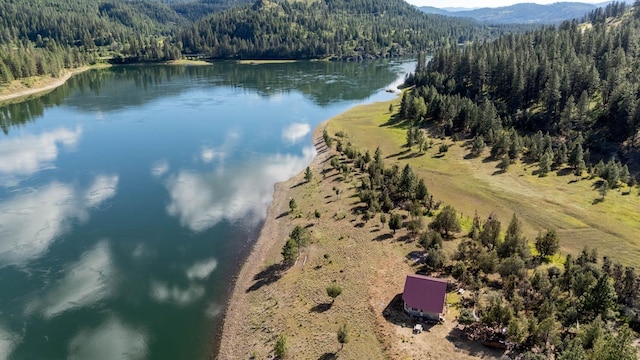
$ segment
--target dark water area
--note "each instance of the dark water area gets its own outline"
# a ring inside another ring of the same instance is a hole
[[[320,122],[361,103],[385,100],[398,96],[384,91],[399,84],[415,62],[390,61],[357,63],[304,62],[281,64],[243,65],[225,61],[208,66],[129,66],[89,71],[75,76],[57,90],[36,99],[0,107],[0,245],[0,359],[203,359],[215,354],[223,313],[233,280],[257,236],[273,194],[273,185],[303,170],[315,155],[309,135]]]

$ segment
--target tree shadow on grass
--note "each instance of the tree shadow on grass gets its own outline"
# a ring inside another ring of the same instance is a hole
[[[557,170],[557,175],[560,176],[565,176],[573,174],[573,169],[569,167],[567,167]]]
[[[385,233],[387,234],[381,234],[374,238],[374,241],[382,241],[386,240],[391,239],[395,236],[394,235],[390,233]]]
[[[427,153],[425,152],[416,152],[403,156],[402,156],[397,159],[402,160],[408,159],[421,157],[425,155]]]
[[[321,303],[316,305],[310,309],[310,312],[319,313],[323,313],[331,309],[333,303],[329,302],[330,303]]]
[[[275,219],[279,219],[284,217],[290,214],[290,211],[287,211],[283,212],[276,217]]]
[[[287,267],[281,263],[271,265],[264,270],[255,275],[253,279],[255,281],[257,281],[246,290],[247,293],[257,290],[263,287],[271,284],[277,281],[281,278],[283,272]]]
[[[415,236],[410,233],[407,233],[397,238],[397,241],[400,242],[410,243],[415,241],[416,240],[416,236]]]
[[[401,156],[406,155],[406,154],[411,152],[411,149],[406,149],[394,154],[389,155],[385,158],[390,158],[397,157]]]
[[[490,155],[482,159],[482,163],[487,163],[498,160],[494,158]]]
[[[303,181],[292,186],[289,188],[292,189],[297,188],[304,185],[308,183],[306,180],[304,181]]]
[[[338,359],[337,353],[327,352],[326,352],[319,357],[318,360],[333,360]]]
[[[403,119],[396,113],[390,117],[388,121],[378,126],[383,127],[403,127],[407,121],[408,120]]]

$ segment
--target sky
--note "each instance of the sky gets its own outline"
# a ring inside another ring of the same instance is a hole
[[[449,7],[479,8],[484,7],[495,7],[506,6],[518,3],[522,3],[529,2],[527,3],[549,4],[562,1],[572,1],[586,3],[601,3],[606,0],[524,0],[520,1],[516,0],[484,0],[480,1],[464,0],[406,0],[410,3],[417,6],[431,6],[440,8]]]

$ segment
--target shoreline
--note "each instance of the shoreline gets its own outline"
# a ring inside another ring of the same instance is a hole
[[[9,86],[13,86],[18,88],[17,90],[4,94],[0,90],[0,106],[16,102],[21,102],[33,97],[38,97],[46,94],[65,84],[70,79],[74,76],[89,70],[109,68],[115,66],[141,65],[139,64],[131,64],[115,65],[103,63],[83,66],[78,68],[62,70],[61,76],[57,78],[46,76],[41,76],[23,79],[13,80]],[[179,66],[202,66],[211,65],[211,63],[203,61],[180,59],[161,63],[157,63],[158,65]],[[24,81],[28,81],[35,79],[36,86],[30,87],[24,84]],[[143,65],[152,65],[152,63],[140,63]],[[42,85],[37,83],[42,81]]]
[[[247,318],[249,300],[247,291],[254,281],[254,276],[264,269],[265,261],[275,248],[279,252],[278,243],[288,237],[288,231],[282,227],[276,219],[282,214],[289,211],[289,189],[303,176],[304,170],[285,181],[275,184],[272,201],[267,210],[266,217],[259,235],[234,281],[233,289],[227,302],[227,306],[223,317],[222,332],[219,337],[220,341],[218,353],[213,355],[215,359],[236,359],[242,356],[242,345],[246,343],[241,336],[243,326],[249,326],[243,320]],[[327,119],[318,125],[312,133],[312,140],[317,153],[308,166],[313,170],[319,169],[324,161],[330,156],[330,152],[321,150],[326,146],[322,137],[322,133],[331,119]]]
[[[41,78],[45,82],[40,86],[22,88],[14,92],[2,95],[0,95],[0,105],[4,105],[6,103],[15,101],[19,102],[23,101],[32,96],[41,96],[63,85],[71,78],[76,75],[91,69],[108,68],[110,65],[97,64],[99,65],[90,65],[68,70],[64,70],[61,76],[57,78],[46,77]],[[22,83],[23,79],[18,80],[14,80],[14,82]]]

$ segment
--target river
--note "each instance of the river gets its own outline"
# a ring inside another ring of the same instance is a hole
[[[251,65],[222,62],[207,66],[129,66],[83,72],[49,94],[24,102],[0,107],[0,253],[0,359],[203,359],[215,352],[224,308],[234,277],[255,240],[272,197],[274,184],[300,172],[314,156],[310,132],[322,121],[361,103],[385,100],[398,96],[384,91],[398,85],[415,64],[412,60],[356,63],[305,62]]]

